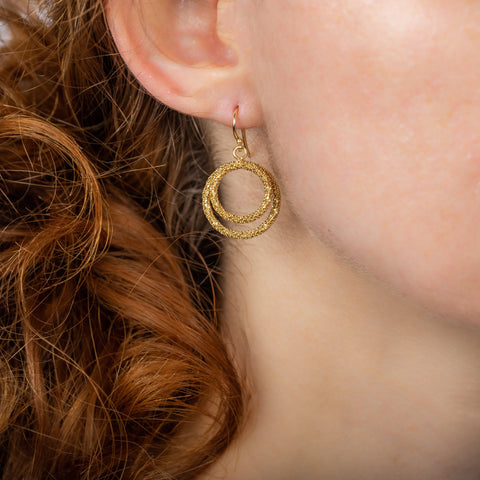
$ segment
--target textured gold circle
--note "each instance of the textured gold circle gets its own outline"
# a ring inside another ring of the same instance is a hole
[[[211,181],[211,189],[213,194],[210,197],[213,208],[218,215],[225,220],[240,224],[250,223],[260,218],[267,210],[271,202],[272,188],[272,182],[271,177],[264,168],[252,162],[242,160],[229,163],[218,168],[212,175],[207,184]],[[221,181],[226,174],[239,169],[244,169],[252,172],[257,175],[261,179],[264,186],[265,194],[263,202],[255,212],[247,215],[235,215],[225,210],[221,204],[218,195],[218,188]]]
[[[280,205],[280,190],[272,175],[265,169],[259,165],[244,159],[237,159],[237,160],[221,166],[214,171],[208,179],[203,192],[202,201],[203,209],[206,216],[213,228],[228,238],[247,239],[259,235],[268,229],[273,223],[278,216]],[[261,180],[264,186],[265,192],[264,200],[258,209],[254,212],[248,215],[236,215],[226,211],[219,201],[218,192],[219,185],[224,176],[228,173],[240,169],[245,169],[257,175]],[[215,213],[223,219],[238,224],[243,224],[252,222],[260,218],[268,209],[271,204],[271,209],[270,213],[264,222],[260,225],[253,229],[245,231],[236,231],[224,226],[216,217]]]

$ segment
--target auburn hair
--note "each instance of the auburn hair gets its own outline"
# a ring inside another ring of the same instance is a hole
[[[0,478],[9,480],[78,479],[188,479],[196,477],[227,448],[239,427],[245,402],[239,376],[230,359],[221,333],[215,296],[220,246],[201,215],[201,191],[210,163],[203,131],[195,120],[167,108],[144,91],[122,62],[107,27],[101,0],[0,0]]]

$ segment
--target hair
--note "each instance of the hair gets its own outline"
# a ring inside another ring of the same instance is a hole
[[[129,72],[117,52],[108,29],[101,0],[0,0],[0,420],[0,479],[192,479],[207,468],[231,443],[244,415],[245,395],[222,336],[215,291],[220,247],[201,214],[201,190],[210,162],[203,131],[194,119],[171,110],[150,96]]]

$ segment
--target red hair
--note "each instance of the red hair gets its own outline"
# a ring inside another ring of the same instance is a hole
[[[0,63],[0,333],[0,469],[4,479],[193,479],[222,453],[230,443],[242,419],[244,402],[240,382],[222,339],[215,300],[215,278],[220,250],[201,213],[201,188],[210,164],[203,134],[195,120],[168,109],[147,94],[125,68],[109,34],[101,0],[0,1],[0,20],[3,24]]]

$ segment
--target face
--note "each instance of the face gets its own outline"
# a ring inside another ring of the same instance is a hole
[[[264,112],[280,181],[298,217],[321,239],[331,244],[346,257],[396,290],[435,312],[480,324],[480,3],[472,0],[265,0],[247,3],[255,8],[249,34],[253,40],[251,67]]]

